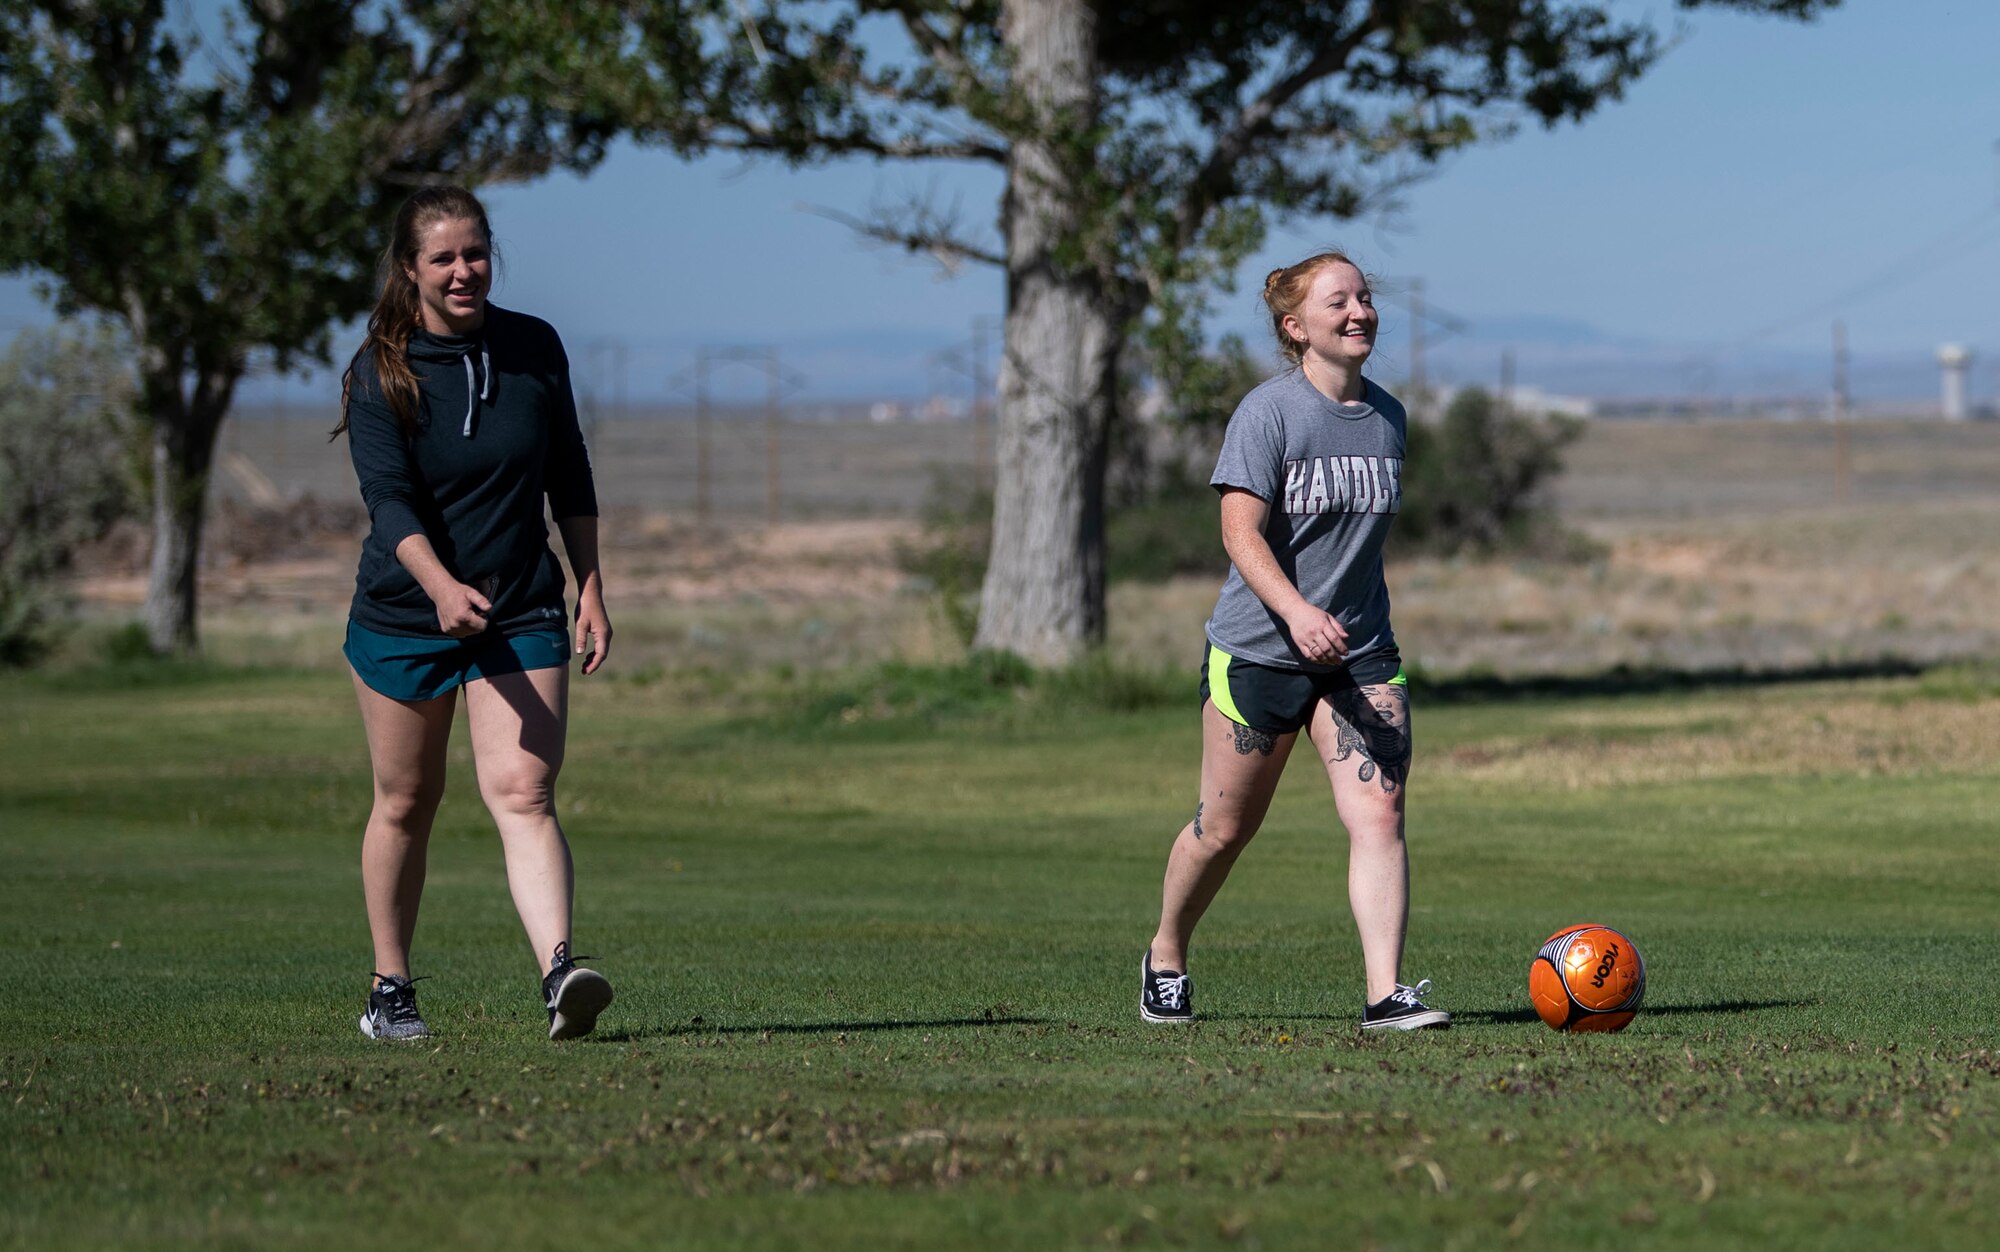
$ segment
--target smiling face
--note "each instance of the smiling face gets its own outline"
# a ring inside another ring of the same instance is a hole
[[[483,322],[491,279],[491,244],[479,223],[472,219],[452,217],[436,221],[419,235],[414,257],[404,269],[417,288],[424,330],[443,335],[463,335],[476,331]]]
[[[1283,330],[1307,357],[1318,356],[1323,362],[1356,369],[1372,354],[1379,322],[1366,277],[1353,265],[1339,260],[1321,265],[1313,275],[1304,299],[1282,319]]]

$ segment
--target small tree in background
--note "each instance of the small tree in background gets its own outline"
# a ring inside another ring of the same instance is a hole
[[[1576,546],[1549,509],[1546,490],[1562,469],[1562,451],[1583,432],[1581,420],[1559,416],[1529,417],[1509,412],[1481,388],[1467,388],[1455,396],[1436,425],[1413,421],[1409,425],[1401,508],[1392,540],[1397,549],[1445,555],[1487,555],[1501,551],[1555,552]]]
[[[130,478],[131,414],[135,391],[126,348],[108,328],[82,335],[60,331],[28,331],[18,335],[0,362],[0,666],[31,664],[46,650],[61,601],[60,582],[79,548],[101,538],[134,504]]]
[[[153,546],[144,624],[156,652],[188,652],[196,648],[197,566],[214,442],[253,352],[268,354],[282,371],[304,361],[329,362],[329,328],[365,310],[372,300],[374,263],[395,205],[416,185],[443,179],[473,185],[593,165],[634,100],[612,95],[622,80],[596,71],[617,60],[623,6],[530,0],[430,3],[419,0],[244,0],[227,10],[219,39],[169,20],[165,0],[35,0],[0,7],[0,273],[36,273],[61,314],[94,311],[122,322],[136,351],[140,415],[149,443]]]
[[[959,647],[971,648],[977,629],[976,597],[990,553],[993,497],[971,473],[937,472],[922,510],[920,539],[897,544],[896,559],[904,572],[922,580],[932,592],[939,620]]]

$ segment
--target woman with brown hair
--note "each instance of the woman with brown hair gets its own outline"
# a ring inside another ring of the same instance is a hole
[[[462,687],[480,793],[501,835],[511,893],[542,972],[541,994],[552,1040],[588,1034],[613,995],[609,981],[571,957],[572,862],[553,802],[566,741],[568,659],[590,649],[581,671],[593,674],[608,658],[611,637],[598,562],[597,503],[561,340],[546,322],[489,304],[494,248],[486,214],[476,197],[458,187],[432,187],[411,195],[397,215],[365,341],[342,378],[342,423],[372,527],[363,546],[345,643],[373,766],[374,801],[363,839],[362,871],[376,970],[360,1030],[376,1039],[412,1039],[429,1033],[416,1005],[408,961],[424,884],[428,839],[445,780],[446,747]],[[546,499],[579,589],[574,630],[567,629],[564,576],[543,521]]]
[[[1449,1025],[1449,1015],[1422,1002],[1430,983],[1402,984],[1400,967],[1408,914],[1408,869],[1404,838],[1404,797],[1412,750],[1407,689],[1391,622],[1380,554],[1399,504],[1408,419],[1400,402],[1360,372],[1373,350],[1378,321],[1368,280],[1345,254],[1327,251],[1268,275],[1263,294],[1280,347],[1294,366],[1250,391],[1232,416],[1211,482],[1221,495],[1221,532],[1232,567],[1206,628],[1208,651],[1202,679],[1203,756],[1198,804],[1169,852],[1159,926],[1142,961],[1141,1018],[1152,1023],[1194,1020],[1188,951],[1193,931],[1263,819],[1298,733],[1304,729],[1328,773],[1336,811],[1350,838],[1349,895],[1365,962],[1362,1030],[1405,1030]]]

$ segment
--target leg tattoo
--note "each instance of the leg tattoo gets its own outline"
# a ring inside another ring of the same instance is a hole
[[[1392,794],[1406,783],[1412,752],[1412,739],[1406,690],[1395,684],[1384,684],[1334,693],[1326,697],[1332,713],[1337,737],[1330,760],[1343,762],[1353,756],[1359,756],[1359,777],[1363,782],[1378,778],[1384,791]]]
[[[1268,757],[1273,753],[1276,743],[1275,734],[1239,724],[1232,724],[1235,751],[1240,755],[1247,756],[1254,752]]]
[[[1199,840],[1204,836],[1202,820],[1205,802],[1199,802],[1193,819],[1193,834]]]

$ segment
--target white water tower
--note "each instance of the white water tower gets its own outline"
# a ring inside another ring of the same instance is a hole
[[[1942,416],[1947,420],[1965,420],[1969,415],[1967,400],[1967,378],[1974,353],[1961,344],[1948,343],[1941,346],[1936,353],[1942,376]]]

